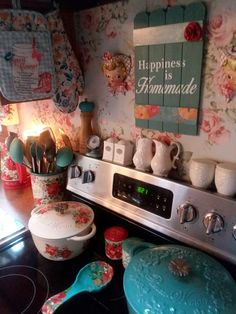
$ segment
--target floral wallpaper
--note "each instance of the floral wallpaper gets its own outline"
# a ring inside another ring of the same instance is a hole
[[[104,138],[113,137],[134,140],[141,135],[151,138],[159,139],[169,142],[174,139],[182,144],[184,150],[192,152],[194,157],[212,158],[221,161],[236,161],[236,28],[236,0],[204,0],[207,9],[206,43],[204,50],[204,62],[202,78],[202,89],[201,112],[199,132],[198,136],[190,136],[136,128],[134,117],[134,70],[133,21],[136,14],[146,10],[152,10],[169,5],[184,5],[194,2],[189,0],[129,0],[106,5],[78,12],[74,15],[77,49],[80,55],[80,62],[84,72],[85,86],[84,95],[78,100],[81,101],[86,97],[95,103],[94,122],[93,120],[94,131]],[[22,123],[21,130],[29,128],[36,124],[51,125],[56,135],[59,127],[63,128],[70,138],[75,150],[77,149],[80,120],[80,111],[78,107],[73,113],[62,113],[57,109],[52,100],[47,100],[30,103],[23,103],[18,106],[20,119]],[[131,68],[126,92],[115,93],[110,90],[102,69],[102,63],[103,57],[106,52],[113,54],[124,54],[131,57]]]

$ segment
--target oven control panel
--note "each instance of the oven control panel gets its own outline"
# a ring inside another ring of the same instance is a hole
[[[171,216],[172,203],[173,199],[173,194],[170,190],[160,187],[132,178],[125,176],[121,174],[115,173],[113,178],[113,188],[112,193],[113,197],[114,197],[131,204],[153,213],[164,218],[169,219]]]
[[[172,238],[210,253],[232,262],[236,265],[236,199],[224,197],[218,193],[196,188],[190,185],[157,176],[128,167],[124,167],[120,165],[77,154],[73,164],[69,167],[67,189],[93,202],[130,219]]]

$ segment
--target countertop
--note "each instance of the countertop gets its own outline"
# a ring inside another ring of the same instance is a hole
[[[24,225],[27,225],[29,220],[31,211],[34,207],[34,202],[31,187],[22,188],[13,190],[8,190],[3,188],[2,183],[1,181],[0,184],[0,208],[1,208],[6,211],[15,218],[19,219]]]

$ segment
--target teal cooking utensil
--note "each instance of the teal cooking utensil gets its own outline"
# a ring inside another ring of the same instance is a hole
[[[24,145],[22,141],[18,138],[14,138],[10,145],[9,149],[9,153],[12,160],[16,163],[20,163],[27,167],[27,168],[31,169],[30,165],[28,163],[27,159],[24,154]]]
[[[10,146],[12,142],[14,139],[15,138],[17,137],[17,133],[13,132],[9,132],[9,136],[6,138],[5,143],[7,150],[9,151]]]
[[[56,165],[61,168],[62,168],[66,167],[70,165],[73,159],[73,152],[70,148],[66,147],[62,147],[57,151],[56,158]]]
[[[101,261],[96,261],[91,263],[90,263],[83,267],[79,272],[74,282],[70,287],[63,291],[53,296],[46,301],[43,306],[41,310],[43,314],[51,314],[55,312],[55,310],[59,308],[63,303],[67,301],[74,296],[80,293],[85,292],[97,292],[106,287],[113,277],[114,273],[112,266],[111,266],[105,262]]]

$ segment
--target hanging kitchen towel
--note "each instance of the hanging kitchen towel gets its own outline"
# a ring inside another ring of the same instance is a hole
[[[57,10],[45,15],[48,21],[49,29],[51,33],[53,52],[53,56],[54,60],[56,76],[56,91],[53,98],[55,104],[59,110],[65,113],[73,112],[76,108],[78,104],[79,95],[81,95],[83,91],[84,85],[84,81],[81,69],[72,48],[68,38],[64,29],[63,23],[58,10]]]
[[[50,34],[47,27],[47,21],[44,16],[37,12],[24,10],[0,10],[0,39],[1,43],[0,52],[0,65],[1,69],[0,76],[0,90],[3,97],[11,102],[27,101],[48,98],[53,96],[55,88],[55,75]]]

